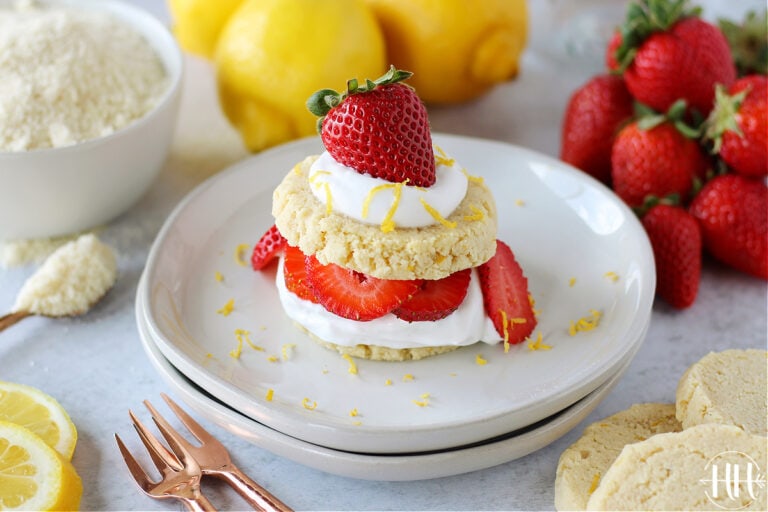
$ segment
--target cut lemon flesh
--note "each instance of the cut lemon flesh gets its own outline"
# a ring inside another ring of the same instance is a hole
[[[43,392],[30,386],[14,383],[0,381],[0,421],[5,421],[23,426],[38,436],[67,460],[71,460],[77,439],[76,429],[68,414],[56,400]]]
[[[82,493],[82,483],[73,466],[35,434],[20,425],[0,420],[0,510],[78,510]]]

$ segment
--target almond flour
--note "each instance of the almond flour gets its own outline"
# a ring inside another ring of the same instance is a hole
[[[155,104],[167,87],[167,76],[160,59],[144,38],[124,23],[105,12],[62,6],[40,6],[28,1],[16,3],[12,8],[0,8],[0,151],[22,151],[65,146],[107,135],[144,116]]]

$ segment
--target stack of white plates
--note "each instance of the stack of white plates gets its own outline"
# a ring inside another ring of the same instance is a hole
[[[298,160],[322,150],[318,139],[301,140],[249,158],[202,184],[174,210],[153,245],[137,294],[137,321],[146,353],[160,373],[188,404],[200,414],[260,446],[301,463],[336,474],[376,480],[411,480],[458,474],[510,461],[547,445],[570,430],[592,410],[618,380],[643,341],[649,323],[655,280],[652,252],[642,227],[628,208],[606,188],[584,174],[546,156],[503,143],[438,134],[434,140],[472,174],[483,176],[495,195],[499,212],[499,239],[509,243],[526,273],[537,310],[543,349],[533,350],[525,343],[504,349],[482,343],[421,361],[392,363],[346,360],[313,342],[287,319],[276,296],[274,269],[255,273],[248,265],[249,248],[273,222],[270,214],[272,190]],[[585,317],[593,320],[600,315],[595,328],[574,333],[570,326]]]

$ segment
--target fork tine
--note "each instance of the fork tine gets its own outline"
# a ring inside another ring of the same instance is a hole
[[[133,422],[133,425],[139,435],[140,439],[147,449],[155,465],[159,471],[163,472],[163,470],[169,467],[177,471],[183,470],[183,467],[177,457],[163,446],[160,442],[129,409],[129,414]]]
[[[140,488],[146,493],[151,483],[150,478],[138,463],[129,451],[117,433],[115,433],[115,438],[121,453],[129,471]]]
[[[216,439],[181,408],[167,395],[164,393],[160,394],[169,407],[182,423],[198,441],[205,443],[214,442],[219,443]]]
[[[189,448],[192,448],[192,445],[176,430],[171,426],[168,422],[154,407],[148,400],[143,400],[144,404],[150,412],[153,419],[163,435],[169,443],[174,442],[184,447],[186,452],[189,452]],[[172,442],[169,438],[169,435],[173,440]]]

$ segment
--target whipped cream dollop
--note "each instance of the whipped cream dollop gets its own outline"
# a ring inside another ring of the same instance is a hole
[[[439,222],[429,210],[430,207],[444,219],[448,218],[465,196],[468,185],[468,178],[460,165],[445,155],[436,159],[436,181],[431,187],[425,188],[392,183],[383,179],[359,173],[354,169],[338,162],[325,150],[312,165],[309,173],[310,187],[315,197],[326,206],[331,202],[331,209],[363,223],[382,226],[386,223],[394,223],[393,227],[411,228],[428,226]],[[443,152],[437,148],[438,155]]]
[[[323,306],[300,298],[286,288],[283,271],[283,260],[281,256],[276,276],[276,284],[280,301],[287,316],[322,340],[344,346],[354,346],[358,344],[376,345],[397,349],[405,348],[471,345],[479,341],[492,345],[502,341],[492,322],[485,313],[482,294],[476,269],[472,269],[470,282],[465,299],[455,312],[442,319],[434,321],[418,321],[410,323],[390,314],[368,321],[356,321],[338,316],[326,310]]]

